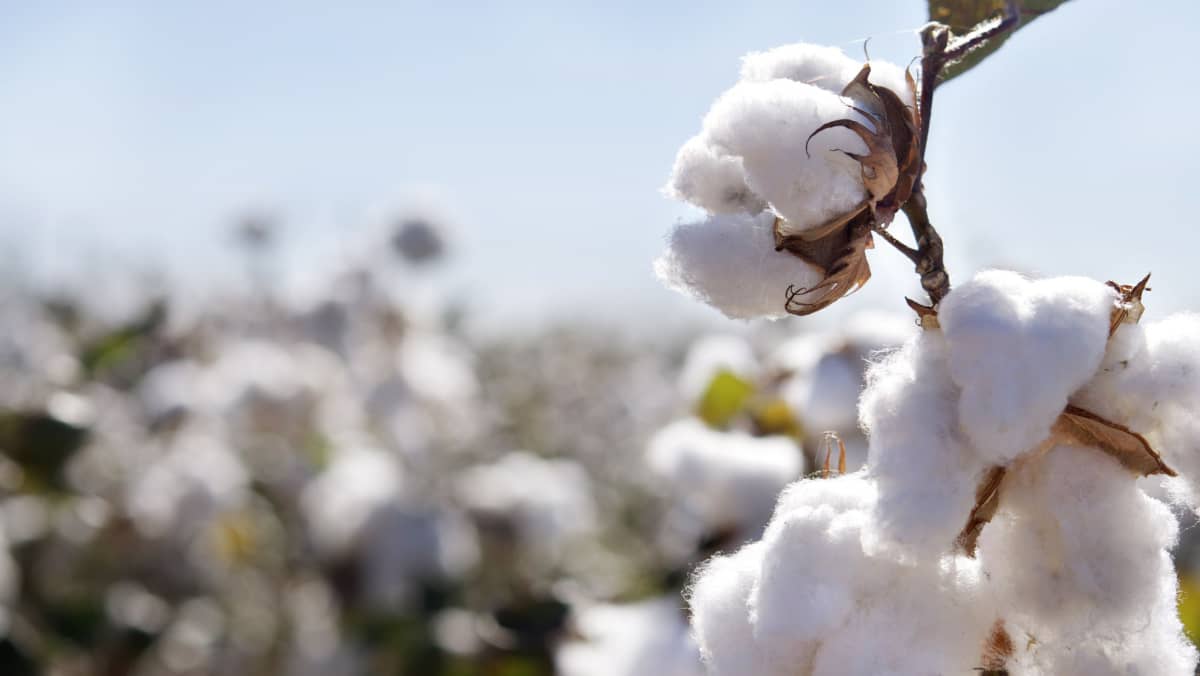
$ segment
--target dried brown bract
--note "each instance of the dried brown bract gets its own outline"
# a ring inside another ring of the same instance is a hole
[[[922,164],[919,142],[919,114],[896,92],[869,82],[870,64],[865,64],[858,74],[841,92],[851,101],[850,107],[871,122],[873,128],[854,119],[835,120],[818,127],[809,138],[827,129],[843,127],[858,135],[867,146],[866,154],[839,151],[859,162],[868,198],[853,209],[816,228],[796,234],[783,235],[783,219],[777,219],[775,226],[776,249],[789,252],[826,272],[823,281],[810,288],[788,287],[786,310],[793,315],[809,315],[862,287],[871,277],[865,251],[873,247],[872,233],[887,226],[912,195],[920,175]],[[908,73],[907,83],[915,92],[915,83]]]

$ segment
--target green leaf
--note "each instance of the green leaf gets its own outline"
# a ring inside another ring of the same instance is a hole
[[[755,391],[754,384],[727,370],[720,370],[713,378],[698,402],[695,411],[696,415],[711,427],[724,428],[742,411]]]
[[[1195,644],[1200,645],[1200,580],[1196,576],[1185,573],[1180,576],[1178,603],[1178,613],[1186,635]]]
[[[931,20],[950,26],[955,36],[960,36],[969,32],[978,24],[989,19],[1003,16],[1006,12],[1007,0],[928,0],[929,16]],[[1027,25],[1040,16],[1055,9],[1067,0],[1015,0],[1019,10],[1019,22],[1015,29],[971,52],[960,60],[947,66],[942,72],[941,81],[945,82],[975,66],[999,48],[1013,32]]]

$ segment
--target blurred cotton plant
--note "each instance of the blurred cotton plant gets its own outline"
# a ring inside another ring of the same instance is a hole
[[[954,289],[941,262],[941,238],[929,222],[922,179],[934,90],[1022,22],[1056,5],[1008,1],[999,15],[962,34],[936,22],[922,29],[921,81],[886,63],[857,64],[825,46],[793,45],[746,57],[740,82],[713,105],[700,135],[683,145],[668,191],[710,212],[708,220],[676,227],[656,268],[664,282],[736,318],[811,314],[868,281],[866,253],[877,234],[915,263],[929,304],[907,300],[922,328],[897,350],[872,356],[856,417],[866,435],[865,462],[857,471],[824,471],[784,488],[760,539],[710,559],[694,577],[689,593],[693,631],[711,674],[1038,674],[1192,674],[1199,658],[1176,613],[1177,578],[1170,551],[1178,541],[1178,523],[1166,501],[1196,509],[1197,431],[1186,413],[1200,382],[1199,322],[1188,314],[1141,326],[1148,278],[1126,285],[1075,278],[1032,280],[1007,271],[986,271]],[[778,362],[797,374],[783,395],[816,422],[843,427],[862,372],[820,349],[818,338],[803,336],[779,351]],[[911,224],[917,245],[907,246],[887,229],[900,211]],[[932,2],[937,18],[985,18],[952,2]],[[720,495],[707,477],[693,471],[688,479],[700,495]],[[742,369],[747,360],[732,350],[721,363]]]

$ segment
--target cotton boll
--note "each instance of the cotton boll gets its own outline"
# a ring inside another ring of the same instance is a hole
[[[689,202],[712,213],[723,214],[743,213],[756,214],[766,208],[766,202],[747,187],[741,159],[724,153],[710,144],[705,136],[699,135],[689,140],[678,152],[672,173],[665,190],[669,197]]]
[[[732,529],[738,538],[756,537],[770,516],[778,493],[803,472],[803,456],[794,441],[785,437],[755,437],[739,432],[721,432],[710,429],[699,420],[686,419],[671,424],[652,437],[648,447],[647,462],[651,470],[670,484],[674,505],[667,518],[668,526],[698,535]]]
[[[938,317],[947,343],[951,377],[963,392],[957,409],[963,430],[981,455],[1001,465],[1041,442],[1068,402],[1069,396],[1090,380],[1102,361],[1108,337],[1110,316],[1115,298],[1113,290],[1096,281],[1069,277],[1032,281],[1008,271],[987,271],[953,290],[941,304]]]
[[[698,401],[708,388],[715,376],[722,372],[728,372],[744,380],[753,381],[757,376],[759,370],[756,356],[747,341],[741,337],[728,335],[714,335],[701,338],[693,343],[685,357],[679,380],[679,390],[684,399],[690,403]]]
[[[824,278],[823,271],[786,252],[775,251],[773,230],[774,216],[768,212],[757,216],[714,216],[704,221],[676,226],[669,235],[668,248],[654,263],[656,275],[668,287],[709,304],[733,319],[774,318],[786,316],[787,287],[812,288]]]
[[[975,489],[989,465],[969,444],[959,429],[956,406],[960,390],[952,383],[946,359],[946,342],[938,332],[924,332],[870,369],[860,406],[861,422],[869,437],[868,469],[878,486],[879,498],[875,511],[876,524],[882,537],[916,556],[937,558],[951,549],[975,501]]]
[[[952,555],[919,563],[903,559],[899,551],[880,544],[873,531],[878,495],[870,475],[861,472],[830,479],[811,479],[794,484],[785,493],[763,539],[759,578],[750,595],[751,622],[758,649],[773,664],[792,665],[790,673],[807,675],[965,673],[976,664],[983,638],[995,615],[981,601],[978,564]]]
[[[739,84],[721,96],[705,118],[704,132],[714,146],[742,159],[748,187],[768,201],[774,211],[785,219],[788,234],[815,228],[860,206],[866,197],[861,166],[842,152],[866,153],[865,143],[855,134],[844,128],[832,128],[808,138],[821,124],[840,119],[853,119],[868,125],[872,124],[867,118],[854,111],[849,103],[833,93],[815,86],[787,80]]]
[[[1157,585],[1175,574],[1167,550],[1176,541],[1177,524],[1168,507],[1139,491],[1129,472],[1114,459],[1095,449],[1059,445],[1040,461],[1025,461],[1009,472],[1001,493],[1001,509],[983,530],[978,543],[978,556],[993,586],[1004,617],[1023,622],[1036,634],[1075,622],[1097,622],[1098,618],[1129,629],[1144,624],[1144,616],[1157,600]]]
[[[792,676],[798,672],[797,664],[783,664],[769,661],[753,634],[750,601],[766,547],[761,541],[744,547],[733,555],[713,557],[697,572],[688,594],[693,631],[711,676]]]
[[[557,673],[567,676],[642,676],[648,674],[659,676],[704,676],[705,672],[697,645],[691,635],[683,610],[683,601],[677,594],[622,605],[600,604],[576,610],[573,619],[576,630],[583,638],[565,643],[558,650],[555,657]]]

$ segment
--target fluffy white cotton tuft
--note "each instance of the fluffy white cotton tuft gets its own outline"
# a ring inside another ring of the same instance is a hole
[[[710,674],[716,676],[751,674],[758,676],[786,676],[797,672],[794,666],[769,662],[754,637],[750,601],[760,570],[766,546],[760,542],[746,546],[732,555],[715,557],[709,560],[697,574],[688,594],[692,627]]]
[[[785,79],[814,85],[839,94],[861,69],[864,63],[851,58],[838,48],[804,43],[795,43],[760,52],[753,52],[743,57],[741,76],[742,82],[761,82],[779,79]],[[872,68],[869,80],[873,84],[889,88],[910,105],[914,105],[915,93],[906,81],[904,69],[889,62],[874,60],[870,62]]]
[[[936,558],[950,551],[975,500],[975,487],[990,464],[978,456],[960,431],[957,413],[959,391],[951,379],[946,358],[946,341],[938,332],[924,332],[872,368],[860,405],[861,422],[869,437],[868,470],[878,483],[879,499],[873,516],[882,537],[916,556]]]
[[[741,213],[756,214],[766,208],[766,202],[747,186],[741,158],[727,154],[710,144],[706,136],[700,135],[691,139],[682,146],[677,155],[672,173],[665,190],[669,197],[689,202],[712,213],[723,214]]]
[[[714,216],[699,222],[678,225],[670,232],[667,250],[654,262],[655,273],[668,287],[707,303],[731,318],[746,319],[761,317],[774,318],[785,316],[786,293],[789,285],[809,289],[823,278],[823,271],[788,253],[775,251],[772,214],[764,213],[757,216]]]
[[[1168,549],[1175,544],[1178,528],[1169,508],[1140,491],[1127,470],[1111,458],[1095,449],[1059,446],[1039,461],[1018,462],[1005,484],[1001,509],[979,538],[979,559],[990,582],[998,613],[1035,642],[1027,642],[1016,673],[1080,676],[1095,674],[1192,674],[1198,654],[1183,636],[1175,610],[1176,576]]]
[[[691,592],[694,628],[712,675],[725,676],[740,674],[841,675],[967,673],[977,664],[979,649],[992,616],[976,603],[981,580],[974,562],[949,557],[930,566],[915,566],[896,557],[893,550],[878,546],[870,525],[877,495],[869,476],[859,472],[832,479],[809,479],[794,484],[781,498],[775,515],[762,541],[746,547],[733,556],[713,559],[698,574]]]
[[[821,124],[844,118],[870,124],[869,120],[852,109],[849,102],[833,93],[815,86],[789,80],[741,83],[718,98],[704,121],[704,135],[714,147],[742,160],[747,185],[757,194],[765,198],[775,212],[786,220],[787,232],[798,232],[817,227],[856,208],[867,197],[859,163],[838,151],[864,153],[867,147],[858,136],[843,128],[828,129],[809,138]]]
[[[939,318],[947,343],[951,378],[962,390],[957,413],[964,432],[982,456],[998,464],[1004,464],[1042,441],[1073,393],[1090,380],[1103,360],[1115,295],[1112,289],[1090,279],[1068,277],[1033,281],[1008,271],[987,271],[955,289],[940,305]]]

